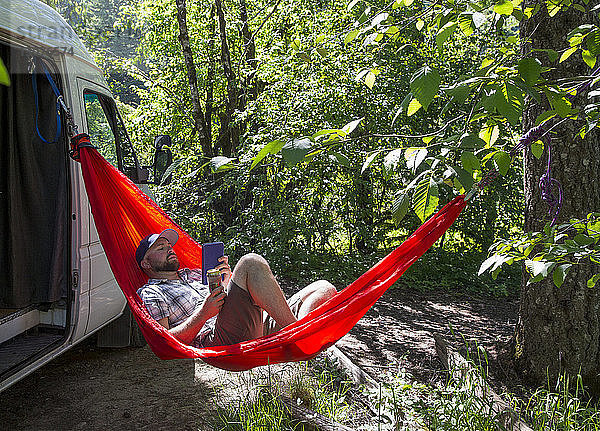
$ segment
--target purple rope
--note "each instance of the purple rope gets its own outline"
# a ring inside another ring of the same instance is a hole
[[[544,127],[545,123],[546,122],[542,122],[541,124],[530,129],[520,138],[518,143],[513,148],[510,153],[511,157],[515,156],[517,152],[521,151],[532,144],[538,140],[542,140],[547,139],[544,135],[546,131]]]
[[[549,119],[536,126],[531,128],[520,138],[518,143],[514,146],[510,152],[510,156],[513,157],[519,152],[529,147],[540,139],[548,149],[548,158],[546,170],[539,180],[539,185],[541,192],[541,199],[549,205],[548,216],[552,218],[551,225],[555,225],[558,215],[562,209],[563,197],[563,188],[559,181],[551,177],[551,163],[552,159],[551,150],[552,150],[550,137],[546,135],[545,126]],[[594,78],[600,73],[600,65],[591,73],[591,78],[578,85],[575,89],[575,94],[570,94],[568,99],[572,102],[576,96],[589,87]],[[477,186],[481,190],[487,187],[496,179],[499,174],[495,168],[486,173]],[[552,190],[556,189],[558,196]]]
[[[548,216],[552,218],[551,225],[554,225],[562,207],[563,195],[562,187],[559,181],[551,177],[551,150],[550,139],[547,140],[548,152],[548,159],[546,172],[539,178],[539,185],[541,192],[541,197],[544,202],[546,202],[549,207],[548,212]],[[558,198],[552,191],[553,186],[558,190]]]
[[[485,174],[481,180],[477,183],[477,187],[481,190],[482,190],[487,187],[498,177],[499,173],[495,168],[493,168]]]
[[[538,140],[542,140],[548,149],[548,159],[546,171],[540,178],[538,183],[540,188],[542,200],[549,206],[548,212],[548,216],[552,218],[551,225],[555,225],[558,215],[562,209],[563,197],[563,189],[561,183],[551,176],[551,168],[552,154],[551,141],[549,136],[545,136],[545,125],[548,119],[539,125],[531,128],[521,137],[518,143],[511,151],[511,157]],[[591,74],[592,78],[578,85],[575,90],[575,94],[570,94],[568,99],[572,102],[576,96],[589,87],[593,79],[600,71],[600,67],[597,67]],[[557,190],[558,196],[553,192],[553,187]]]

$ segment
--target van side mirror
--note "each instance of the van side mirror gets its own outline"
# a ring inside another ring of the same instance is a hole
[[[162,183],[163,176],[173,161],[173,157],[170,148],[172,141],[170,136],[166,135],[160,135],[154,139],[155,151],[153,166],[153,176],[154,184],[160,185],[161,183],[165,185],[170,183],[172,179],[172,175],[169,175]]]

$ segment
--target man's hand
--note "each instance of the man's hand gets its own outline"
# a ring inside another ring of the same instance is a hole
[[[201,310],[202,316],[205,321],[218,314],[223,306],[226,295],[223,286],[220,286],[208,295],[203,302],[201,306]]]
[[[223,256],[218,259],[219,262],[221,262],[217,267],[216,265],[216,269],[220,270],[222,276],[223,275],[224,276],[223,285],[224,286],[228,286],[230,280],[232,275],[232,270],[229,264],[228,260],[228,256]]]

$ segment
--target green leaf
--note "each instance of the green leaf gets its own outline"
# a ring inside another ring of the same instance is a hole
[[[407,116],[411,116],[419,110],[422,106],[416,98],[413,98],[410,102],[407,109]]]
[[[550,17],[553,17],[562,9],[563,5],[563,0],[546,0],[546,4]]]
[[[438,91],[441,79],[438,71],[426,65],[414,73],[410,81],[410,85],[411,91],[414,96],[423,107],[426,110]]]
[[[387,172],[391,172],[395,170],[398,166],[399,162],[402,158],[402,154],[403,150],[401,149],[395,149],[387,153],[383,160],[383,164]]]
[[[544,150],[544,144],[542,140],[537,140],[537,141],[531,144],[531,151],[535,158],[539,160],[543,154]]]
[[[454,22],[455,21],[450,21],[441,28],[436,36],[436,42],[438,50],[441,52],[443,47],[444,42],[452,35],[458,26],[458,23]]]
[[[485,271],[489,269],[498,262],[498,260],[502,258],[502,256],[497,254],[493,254],[493,255],[487,258],[481,265],[478,272],[478,276],[481,276]]]
[[[556,116],[557,114],[555,111],[551,110],[547,111],[546,111],[541,114],[536,118],[535,125],[537,126],[544,122],[545,121],[550,119]]]
[[[509,166],[510,168],[511,159],[510,155],[506,152],[502,151],[499,151],[494,154],[493,159],[497,169],[499,173],[504,177],[508,172]]]
[[[567,60],[578,48],[577,45],[566,50],[560,57],[559,63],[561,63]]]
[[[312,148],[312,141],[308,138],[300,138],[289,141],[282,147],[281,152],[283,157],[289,166],[293,166],[302,160],[309,153]]]
[[[564,282],[566,276],[572,264],[564,264],[556,266],[553,272],[553,281],[556,287],[560,288]]]
[[[217,156],[212,158],[211,158],[210,162],[211,168],[213,172],[221,172],[227,170],[233,169],[234,167],[232,163],[236,158],[231,158],[223,156]]]
[[[428,154],[428,150],[425,148],[413,147],[405,149],[404,156],[406,160],[407,166],[413,173],[417,173],[416,172],[418,168],[425,159]]]
[[[392,215],[393,221],[397,228],[400,223],[406,215],[409,209],[410,204],[410,200],[408,194],[403,192],[397,194],[395,199],[392,205]]]
[[[498,125],[488,125],[480,130],[478,137],[482,139],[487,146],[493,146],[497,140],[499,136],[499,129]]]
[[[464,103],[469,95],[470,93],[470,88],[468,85],[464,85],[460,83],[457,83],[451,86],[443,88],[443,91],[448,94],[452,98],[452,102],[459,103]]]
[[[478,136],[473,134],[464,134],[460,140],[460,147],[467,149],[480,149],[486,147],[486,142]]]
[[[552,107],[556,112],[560,116],[564,118],[570,114],[572,105],[570,101],[565,97],[561,94],[547,90],[545,93]]]
[[[470,190],[473,184],[473,176],[463,169],[458,167],[454,167],[452,168],[456,173],[457,177],[456,179],[460,185],[461,186],[466,190],[464,191]],[[461,189],[457,187],[459,190]]]
[[[312,136],[312,140],[316,140],[323,136],[328,136],[330,137],[326,140],[329,141],[333,139],[346,137],[347,133],[343,130],[339,129],[324,129],[316,132]]]
[[[332,154],[339,164],[344,165],[342,166],[350,167],[350,160],[344,155],[340,153],[336,152],[332,152]]]
[[[423,28],[425,24],[425,23],[422,19],[418,19],[418,20],[415,25],[418,31],[421,31]]]
[[[414,211],[423,223],[428,217],[434,213],[437,208],[439,201],[437,184],[435,182],[432,175],[427,176],[418,184],[414,194]]]
[[[275,140],[270,142],[264,146],[254,158],[249,170],[251,171],[254,167],[264,159],[267,155],[271,154],[275,154],[279,152],[283,147],[285,143],[279,140]]]
[[[534,278],[540,276],[543,278],[547,276],[549,272],[555,264],[554,262],[541,261],[529,260],[525,260],[525,265],[528,270]]]
[[[370,71],[366,74],[365,79],[365,83],[369,89],[372,89],[376,78],[376,75],[371,71]]]
[[[481,167],[480,163],[479,158],[469,151],[463,151],[461,155],[461,162],[464,168],[467,172],[472,173],[476,170],[479,170]]]
[[[383,13],[380,13],[373,18],[371,24],[372,27],[376,27],[386,20],[389,16],[390,15],[386,12],[381,12]]]
[[[513,3],[509,0],[500,0],[500,1],[496,3],[493,9],[497,14],[509,16],[513,13],[514,7]]]
[[[522,113],[522,109],[523,95],[520,89],[514,85],[506,82],[500,84],[494,95],[495,106],[499,113],[505,117],[511,124],[516,125],[520,120]]]
[[[354,120],[345,125],[342,129],[346,134],[347,135],[351,134],[356,128],[364,118],[365,117],[361,117],[361,118]]]
[[[359,0],[352,0],[347,6],[347,11],[348,11],[352,10],[354,6],[358,3]]]
[[[540,77],[542,68],[540,61],[534,58],[524,58],[519,61],[518,68],[519,73],[525,82],[529,86],[533,86],[537,81]]]
[[[592,55],[589,50],[582,50],[582,57],[584,61],[590,68],[594,68],[594,67],[596,63],[596,56]]]
[[[464,12],[459,15],[459,26],[461,30],[466,36],[470,36],[474,31],[474,25],[472,17],[472,13],[466,12]]]
[[[587,50],[596,58],[600,53],[600,30],[597,29],[586,36],[586,42]]]
[[[11,85],[10,76],[1,58],[0,59],[0,84],[2,85],[9,86]]]
[[[596,27],[592,24],[584,24],[575,28],[568,33],[566,37],[568,39],[578,36],[583,36],[587,35],[590,31],[594,29]]]
[[[587,286],[588,288],[592,288],[595,287],[596,284],[599,280],[600,282],[600,274],[596,274],[590,278],[587,282]]]
[[[166,181],[172,174],[177,168],[189,160],[190,159],[182,158],[181,159],[177,159],[167,168],[162,177],[160,180],[160,185],[163,185]]]
[[[344,45],[346,45],[353,41],[358,35],[360,31],[359,29],[353,29],[353,30],[349,32],[346,36],[344,40]]]
[[[371,153],[367,158],[363,164],[362,168],[361,169],[361,175],[368,169],[375,159],[380,153],[380,151],[376,151],[376,152]]]
[[[582,234],[578,234],[573,238],[577,244],[582,245],[580,246],[585,246],[595,243],[594,239],[586,235]]]

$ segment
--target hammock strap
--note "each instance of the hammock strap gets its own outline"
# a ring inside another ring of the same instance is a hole
[[[53,140],[49,141],[43,137],[39,129],[38,119],[39,117],[39,101],[38,92],[37,75],[35,72],[35,63],[32,58],[30,71],[32,78],[32,86],[36,111],[35,120],[35,125],[37,134],[41,141],[47,144],[57,144],[61,133],[61,118],[60,113],[61,105],[58,99],[62,97],[58,88],[51,75],[47,69],[43,61],[40,61],[43,71],[51,87],[57,98],[56,105],[56,132]]]
[[[71,137],[70,142],[71,150],[69,151],[69,155],[74,161],[80,162],[80,148],[93,148],[97,149],[97,147],[91,144],[89,135],[85,133],[81,133],[75,135]]]

